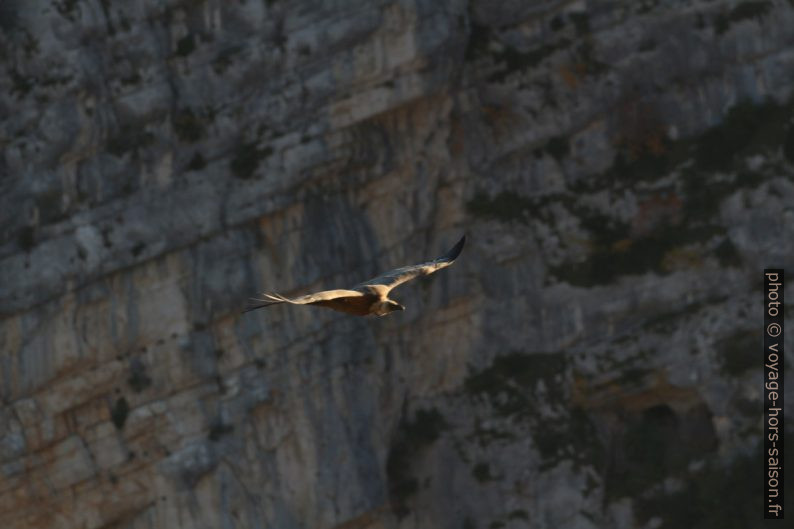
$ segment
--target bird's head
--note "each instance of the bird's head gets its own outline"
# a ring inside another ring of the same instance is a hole
[[[405,307],[399,303],[393,300],[388,300],[388,302],[389,312],[406,310],[405,309]]]
[[[405,307],[395,301],[387,299],[377,303],[374,308],[373,313],[379,316],[384,316],[392,312],[396,311],[405,310]]]

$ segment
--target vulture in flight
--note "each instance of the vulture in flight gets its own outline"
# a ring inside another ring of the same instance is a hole
[[[288,298],[275,293],[263,293],[263,299],[251,299],[257,303],[247,308],[244,312],[282,303],[297,305],[315,305],[359,316],[375,315],[382,316],[398,310],[405,310],[404,306],[388,297],[391,290],[403,283],[420,276],[428,275],[452,264],[461,252],[466,240],[465,234],[450,251],[438,258],[424,263],[397,268],[348,289],[328,290],[293,298]]]

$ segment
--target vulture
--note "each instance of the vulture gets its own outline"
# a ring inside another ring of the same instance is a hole
[[[358,284],[349,289],[326,290],[293,298],[289,298],[275,293],[264,293],[261,298],[251,298],[254,303],[243,312],[283,303],[295,305],[314,305],[358,316],[376,315],[384,316],[392,312],[406,310],[403,305],[389,297],[390,292],[399,285],[420,276],[426,276],[451,265],[461,253],[466,240],[465,234],[447,253],[436,259],[422,263],[394,269],[367,281]]]

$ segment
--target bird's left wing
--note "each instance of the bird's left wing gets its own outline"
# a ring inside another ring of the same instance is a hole
[[[392,289],[403,283],[419,276],[428,275],[452,264],[461,252],[466,240],[465,234],[447,253],[436,259],[424,263],[402,267],[395,269],[355,286],[354,288],[367,287],[375,287],[380,286],[385,287],[387,292]]]
[[[294,298],[288,298],[279,294],[273,293],[264,293],[261,298],[251,299],[258,303],[247,308],[244,312],[246,312],[275,304],[286,303],[297,305],[317,305],[345,312],[350,312],[357,313],[369,307],[371,301],[367,295],[359,291],[351,290],[338,289],[318,292]]]

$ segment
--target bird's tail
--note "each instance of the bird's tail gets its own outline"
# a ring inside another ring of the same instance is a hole
[[[272,305],[281,303],[290,302],[288,298],[275,293],[263,293],[263,299],[257,298],[251,298],[249,301],[249,306],[242,312],[244,313]]]

